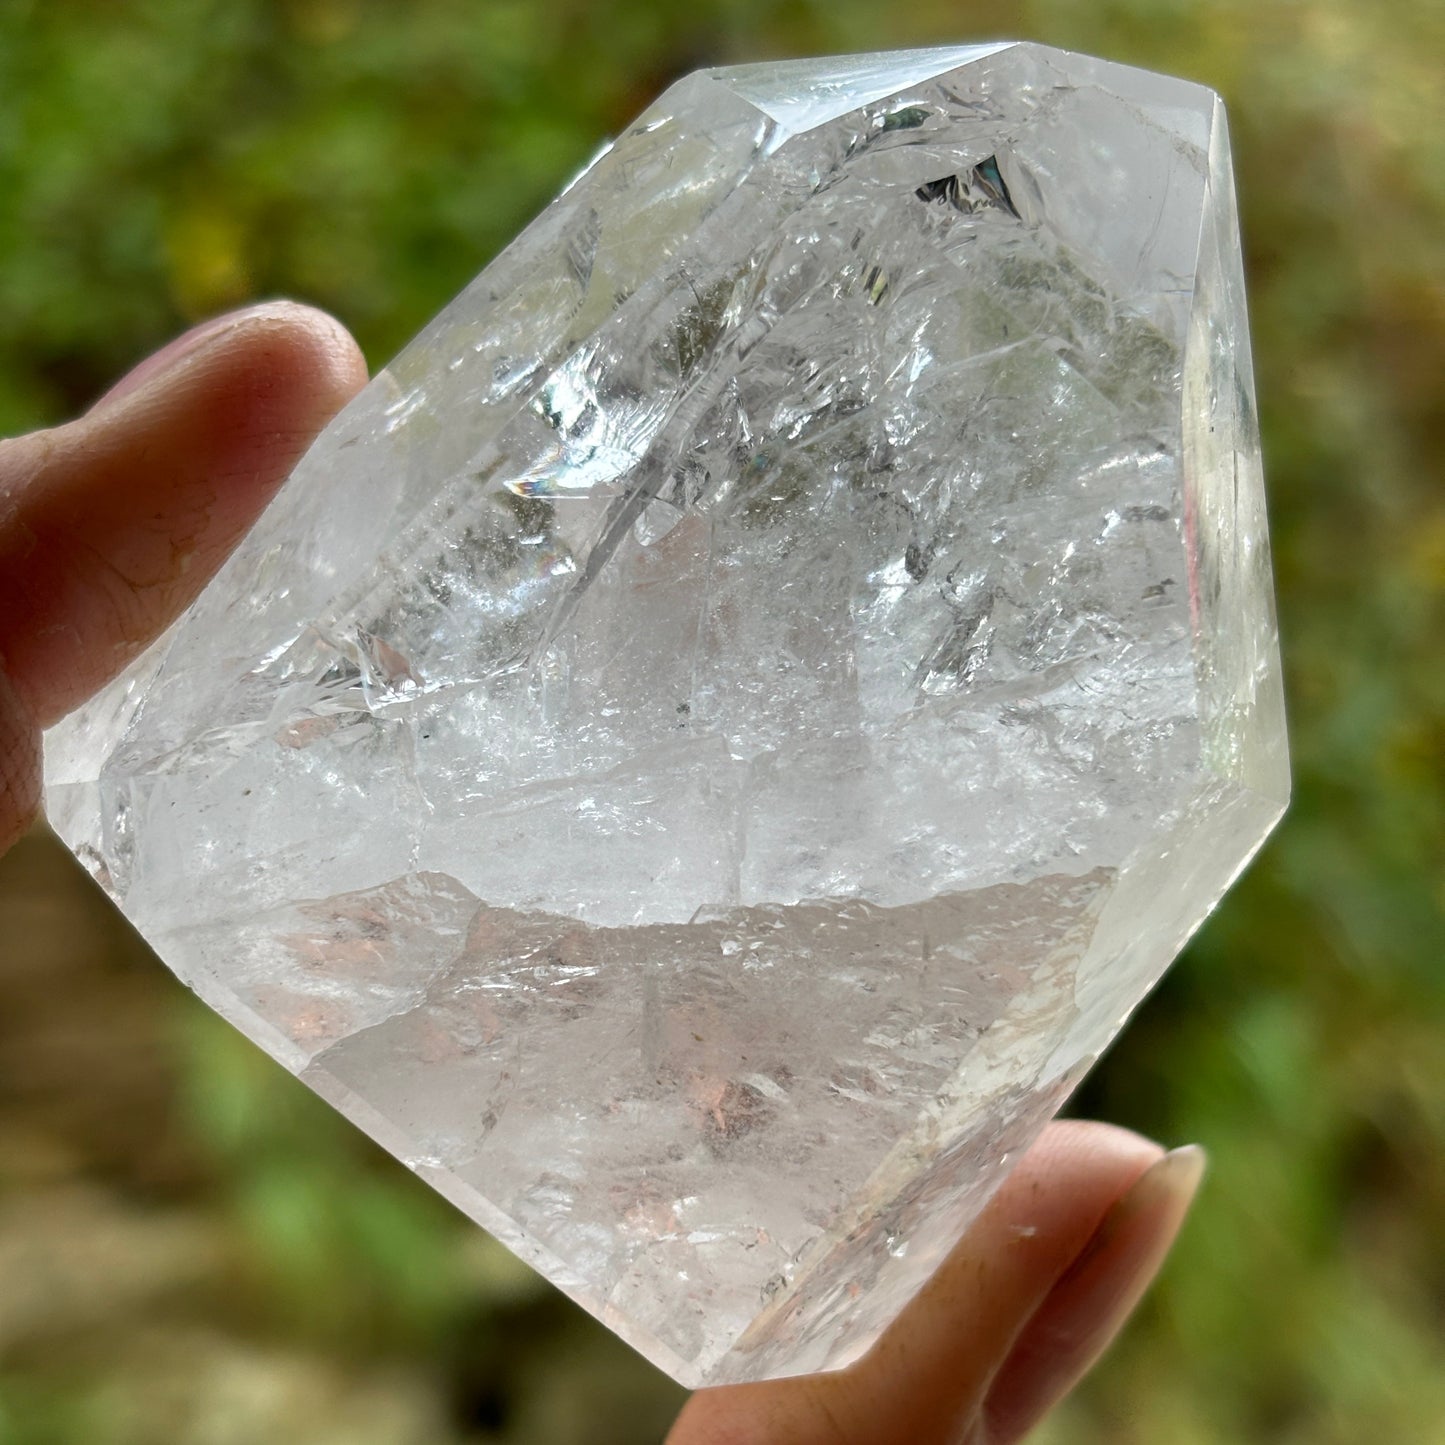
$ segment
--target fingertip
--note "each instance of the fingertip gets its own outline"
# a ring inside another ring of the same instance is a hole
[[[131,413],[146,413],[167,405],[178,390],[231,375],[234,381],[258,380],[271,372],[279,390],[292,400],[313,398],[329,415],[366,383],[366,361],[350,332],[329,313],[295,301],[280,299],[262,302],[202,321],[135,365],[88,409],[86,420],[101,418],[109,425],[114,422],[113,412],[123,404]]]
[[[1071,1260],[1114,1205],[1166,1155],[1163,1146],[1131,1130],[1095,1120],[1057,1120],[1048,1124],[990,1201],[961,1244],[963,1256],[1010,1240],[1037,1258],[1020,1266],[1023,1272],[1047,1283]],[[939,1275],[947,1279],[947,1261]]]
[[[345,327],[327,313],[293,301],[265,302],[235,314],[179,367],[148,386],[157,430],[176,438],[193,460],[195,477],[206,493],[210,525],[198,557],[201,572],[207,577],[231,550],[284,481],[315,437],[367,382],[367,368],[359,347]]]
[[[1020,1440],[1082,1378],[1113,1342],[1163,1265],[1185,1221],[1206,1170],[1207,1156],[1199,1146],[1187,1146],[1162,1153],[1114,1203],[1068,1269],[1062,1273],[1021,1334],[992,1382],[986,1407],[987,1437],[1003,1445]]]
[[[1148,1157],[1152,1160],[1162,1156],[1165,1151],[1161,1144],[1137,1131],[1118,1124],[1092,1119],[1056,1119],[1046,1126],[1035,1148],[1060,1149],[1120,1157]]]
[[[261,364],[263,374],[274,380],[289,380],[297,385],[292,398],[310,398],[326,419],[365,385],[368,375],[364,355],[348,330],[327,312],[290,300],[276,300],[258,304],[234,316],[230,339],[240,363]]]
[[[1071,1119],[1053,1121],[1045,1129],[1020,1165],[1020,1170],[1046,1170],[1051,1172],[1079,1168],[1102,1175],[1118,1174],[1130,1183],[1166,1154],[1161,1144],[1131,1129],[1098,1120]]]
[[[51,432],[7,443],[0,451],[0,493],[12,502],[0,522],[0,650],[11,681],[37,724],[47,726],[116,673],[189,604],[263,509],[319,432],[366,381],[365,361],[350,334],[325,312],[289,301],[272,301],[204,323],[143,363],[79,420]]]

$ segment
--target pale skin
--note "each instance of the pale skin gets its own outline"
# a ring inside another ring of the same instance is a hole
[[[0,442],[0,851],[18,839],[39,811],[40,732],[112,678],[189,603],[240,538],[317,432],[367,378],[363,356],[342,326],[319,312],[289,303],[270,303],[197,328],[142,364],[80,418],[59,428]],[[1130,1132],[1099,1123],[1072,1121],[1050,1125],[928,1285],[863,1361],[837,1374],[700,1391],[688,1400],[667,1445],[1007,1445],[1022,1440],[1104,1352],[1161,1266],[1203,1174],[1203,1155],[1196,1147],[1171,1151]]]

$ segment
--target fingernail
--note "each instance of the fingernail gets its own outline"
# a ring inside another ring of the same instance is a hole
[[[1181,1216],[1196,1195],[1207,1168],[1208,1155],[1200,1145],[1191,1144],[1172,1149],[1146,1171],[1118,1203],[1111,1215],[1123,1207],[1138,1211],[1171,1203],[1178,1206]]]
[[[1200,1145],[1187,1145],[1169,1151],[1145,1172],[1115,1204],[1104,1221],[1101,1232],[1118,1232],[1125,1224],[1146,1214],[1163,1210],[1172,1211],[1181,1220],[1197,1192],[1207,1167],[1207,1154]]]
[[[98,399],[90,408],[92,412],[121,400],[160,378],[224,333],[232,330],[250,315],[252,308],[245,308],[215,317],[188,330],[139,363]]]
[[[1087,1271],[1098,1256],[1116,1252],[1121,1236],[1137,1234],[1144,1220],[1159,1216],[1149,1229],[1149,1234],[1157,1236],[1167,1233],[1167,1242],[1172,1242],[1201,1183],[1207,1164],[1207,1154],[1199,1145],[1186,1145],[1168,1152],[1147,1169],[1110,1209],[1083,1250],[1066,1272],[1064,1279],[1077,1278]],[[1162,1251],[1151,1268],[1151,1273],[1162,1260]]]

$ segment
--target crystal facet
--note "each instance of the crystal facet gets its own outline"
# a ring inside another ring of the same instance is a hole
[[[148,655],[47,739],[51,819],[172,967],[207,1001],[679,1381],[715,1383],[838,1367],[861,1354],[913,1293],[1268,833],[1288,795],[1284,726],[1228,140],[1218,98],[1198,86],[1032,45],[1009,44],[698,72],[670,88],[329,427],[218,580]]]

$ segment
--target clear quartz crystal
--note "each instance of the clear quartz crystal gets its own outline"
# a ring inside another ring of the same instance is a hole
[[[694,74],[669,89],[328,427],[249,539],[186,616],[126,674],[47,738],[48,804],[54,824],[173,969],[218,1010],[657,1364],[688,1385],[838,1368],[864,1352],[919,1286],[1260,844],[1288,796],[1285,734],[1232,177],[1220,101],[1199,86],[1033,45],[1005,44],[742,67]]]

